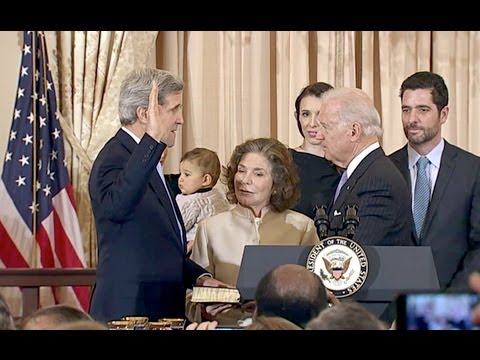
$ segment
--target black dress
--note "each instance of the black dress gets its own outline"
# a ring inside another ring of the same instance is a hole
[[[180,195],[181,191],[178,185],[178,180],[180,176],[180,174],[165,174],[164,176],[167,184],[168,184],[169,187],[174,196],[174,199],[179,193]]]
[[[330,162],[324,158],[308,153],[297,151],[293,149],[289,149],[295,162],[300,180],[300,186],[301,196],[300,200],[292,209],[302,213],[314,219],[315,215],[315,206],[320,205],[324,205],[328,206],[335,193],[336,188],[340,175],[335,166]]]

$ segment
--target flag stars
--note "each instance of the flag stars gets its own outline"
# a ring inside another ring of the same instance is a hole
[[[32,140],[33,138],[33,136],[28,134],[27,134],[26,134],[24,138],[21,140],[25,142],[25,146],[26,145],[30,144],[28,143],[33,144]]]
[[[46,197],[48,197],[51,193],[51,187],[48,185],[47,185],[42,189],[44,192]]]
[[[31,46],[29,46],[25,44],[23,50],[24,55],[31,54]]]
[[[38,212],[39,208],[39,204],[34,201],[30,207],[29,205],[29,210],[30,208],[32,215],[34,212]]]
[[[37,181],[36,184],[36,191],[40,190],[41,189],[41,185],[40,181]]]
[[[24,95],[24,93],[25,89],[21,88],[18,89],[17,99],[23,97]]]
[[[25,183],[26,177],[19,176],[15,181],[16,182],[18,187],[23,186],[24,186],[27,184]]]
[[[12,130],[10,134],[10,141],[12,141],[16,139],[17,131]]]
[[[52,83],[48,81],[47,82],[47,90],[52,90]]]
[[[45,106],[47,102],[47,101],[44,94],[42,94],[42,97],[38,100],[41,102],[42,106]]]
[[[65,168],[66,166],[67,168],[68,164],[65,158],[64,158],[63,162]]]
[[[26,67],[22,66],[21,69],[21,77],[26,76],[28,76],[28,67]]]
[[[41,139],[39,141],[39,149],[43,149],[43,148],[44,144],[43,146],[44,141],[45,140]]]
[[[35,118],[34,114],[33,113],[32,111],[29,116],[26,118],[29,120],[30,124],[34,122]]]
[[[41,115],[39,119],[40,123],[40,128],[44,127],[45,125],[46,127],[46,117],[41,117]]]
[[[38,162],[37,166],[39,171],[42,169],[42,162],[41,158]]]
[[[5,156],[5,160],[3,161],[7,162],[12,160],[12,152],[9,152],[7,151]]]
[[[54,176],[55,172],[50,172],[48,175],[50,179],[50,180],[54,181],[55,180]]]
[[[19,117],[20,119],[21,114],[21,110],[19,109],[15,109],[14,112],[14,120],[18,119]]]
[[[38,81],[40,74],[38,70],[36,70],[35,75],[35,80]]]
[[[60,130],[56,128],[55,129],[52,133],[52,135],[54,136],[54,140],[55,139],[59,138],[60,134]]]
[[[50,154],[51,159],[53,162],[53,160],[58,158],[58,151],[52,150]]]
[[[29,157],[24,155],[23,154],[21,159],[19,159],[19,161],[22,165],[22,167],[29,164]]]
[[[34,101],[36,101],[38,99],[38,95],[37,92],[34,91],[32,95],[31,96]]]

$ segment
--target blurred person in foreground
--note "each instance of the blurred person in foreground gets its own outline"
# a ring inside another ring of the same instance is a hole
[[[347,301],[325,310],[320,313],[317,317],[313,319],[306,325],[305,330],[387,330],[388,326],[377,318],[377,317],[357,302]]]
[[[303,329],[308,322],[317,316],[328,307],[329,300],[335,300],[331,302],[337,304],[338,300],[333,298],[333,295],[329,294],[320,277],[316,274],[308,270],[303,266],[291,264],[288,264],[279,266],[268,273],[263,277],[257,286],[255,294],[255,310],[253,320],[253,324],[259,316],[267,317],[274,316],[281,317],[290,321]]]
[[[11,313],[10,308],[1,293],[0,296],[0,330],[15,330],[16,328],[14,319]]]
[[[63,304],[57,304],[40,309],[24,318],[21,325],[21,330],[53,330],[62,325],[80,321],[93,321],[93,319],[86,313],[79,309]]]

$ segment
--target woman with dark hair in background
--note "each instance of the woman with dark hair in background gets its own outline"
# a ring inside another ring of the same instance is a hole
[[[323,93],[333,88],[331,85],[323,82],[317,82],[302,89],[295,102],[295,116],[300,134],[304,137],[303,141],[301,145],[293,149],[289,149],[295,162],[300,180],[300,188],[301,196],[300,200],[292,209],[300,212],[314,219],[316,205],[327,205],[334,195],[339,178],[339,173],[334,165],[324,158],[324,152],[322,148],[321,143],[316,137],[319,125],[317,116],[320,106],[320,99]]]

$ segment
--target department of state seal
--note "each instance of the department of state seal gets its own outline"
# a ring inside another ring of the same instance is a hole
[[[320,244],[314,246],[310,252],[307,261],[306,268],[315,273],[322,279],[325,286],[328,290],[332,291],[335,296],[339,298],[347,297],[358,291],[363,285],[367,277],[368,271],[368,260],[365,251],[357,242],[342,236],[333,236],[321,240]]]

